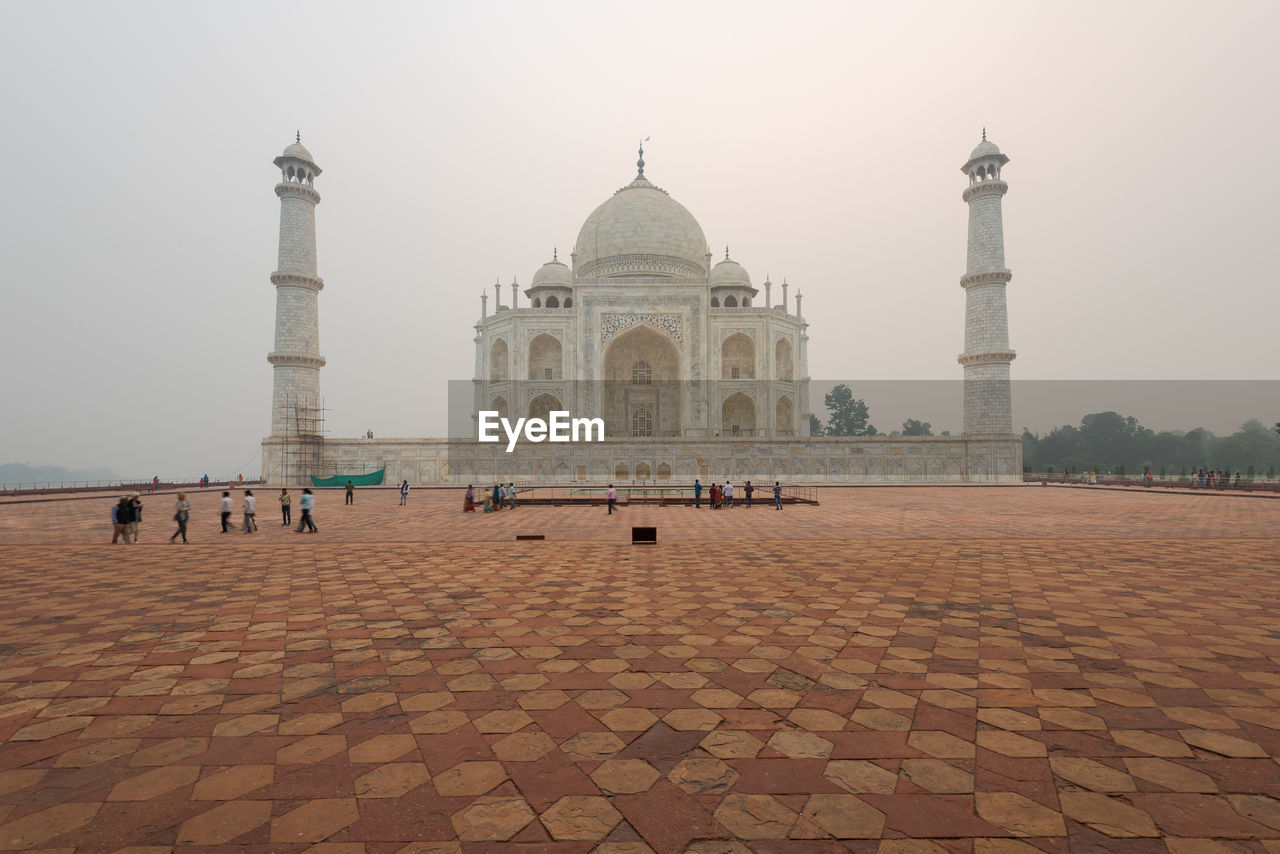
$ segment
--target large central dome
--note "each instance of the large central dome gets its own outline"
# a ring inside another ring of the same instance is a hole
[[[706,279],[708,245],[701,228],[691,212],[641,175],[594,210],[584,223],[577,238],[575,271],[577,279],[620,279],[635,278]]]

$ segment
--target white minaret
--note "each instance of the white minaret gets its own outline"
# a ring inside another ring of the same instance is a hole
[[[962,196],[969,207],[969,222],[966,273],[960,282],[966,293],[965,347],[958,360],[964,368],[964,399],[963,432],[967,434],[1009,434],[1013,432],[1010,378],[1010,363],[1016,355],[1009,345],[1005,287],[1012,275],[1005,265],[1002,214],[1002,198],[1009,187],[1000,177],[1001,169],[1009,160],[994,143],[987,141],[984,128],[982,140],[962,168],[971,183]]]
[[[277,436],[314,433],[320,406],[319,372],[325,361],[318,353],[318,293],[324,286],[317,274],[315,210],[321,196],[313,189],[313,179],[322,172],[308,150],[300,144],[300,135],[273,163],[282,170],[282,179],[274,189],[281,202],[278,269],[271,275],[277,296],[274,350],[267,357],[274,370],[271,434]]]

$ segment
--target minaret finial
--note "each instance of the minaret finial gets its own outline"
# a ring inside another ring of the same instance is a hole
[[[300,130],[299,128],[296,132],[295,142],[299,144],[300,144]]]
[[[985,125],[982,129],[982,141],[985,142],[987,138],[986,134],[986,130]]]
[[[640,142],[639,149],[639,158],[637,162],[638,171],[637,178],[644,178],[643,142],[648,141],[650,137],[646,137]]]
[[[553,261],[558,261],[558,247],[553,247]]]
[[[729,247],[730,246],[726,245],[725,256],[725,260],[729,260],[730,259],[729,252]]]

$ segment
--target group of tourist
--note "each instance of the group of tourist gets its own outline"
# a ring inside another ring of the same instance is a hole
[[[138,492],[122,497],[111,507],[110,516],[113,529],[112,543],[137,544],[143,507]],[[168,542],[173,543],[180,537],[184,544],[188,542],[188,526],[192,507],[185,493],[179,492],[176,497],[173,519],[177,527]],[[310,533],[318,530],[313,518],[314,496],[310,489],[303,489],[299,504],[301,516],[297,531]],[[252,533],[258,530],[256,519],[256,498],[251,490],[245,490],[242,499],[243,533]],[[234,502],[230,491],[223,491],[219,505],[221,534],[231,531],[230,520],[233,512]],[[282,489],[279,496],[282,518],[281,528],[292,524],[291,512],[293,497],[287,489]]]
[[[501,511],[504,507],[508,509],[516,509],[515,498],[517,492],[513,482],[495,484],[491,491],[486,490],[482,501],[480,505],[485,513]],[[463,512],[473,512],[477,509],[476,495],[473,485],[469,484],[464,495]]]
[[[1228,471],[1200,469],[1191,473],[1191,487],[1203,489],[1224,489],[1232,486],[1232,474]],[[1234,487],[1240,487],[1242,483],[1242,476],[1240,472],[1236,472],[1234,476]]]
[[[725,509],[734,507],[735,488],[729,480],[722,484],[712,483],[708,490],[709,506],[713,509]],[[756,489],[748,479],[742,489],[745,500],[745,505],[748,509],[753,506],[753,496]],[[697,510],[701,508],[702,494],[704,487],[696,478],[693,486],[694,496],[694,505]],[[782,510],[781,496],[782,492],[780,482],[775,481],[772,493],[774,500],[775,509]]]

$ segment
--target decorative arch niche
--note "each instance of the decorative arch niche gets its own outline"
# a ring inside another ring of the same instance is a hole
[[[736,333],[726,338],[721,346],[721,353],[722,379],[755,379],[755,348],[754,341],[744,333]]]
[[[776,376],[777,380],[794,380],[794,364],[792,344],[789,339],[784,338],[779,340],[775,348],[775,356]]]
[[[499,338],[491,345],[489,380],[494,381],[506,381],[509,377],[509,356],[508,345],[504,339]]]
[[[753,435],[756,427],[755,410],[754,401],[744,393],[735,393],[726,399],[722,405],[722,436],[728,437]]]
[[[781,435],[791,435],[795,434],[794,413],[794,408],[791,398],[784,394],[778,399],[775,409],[775,423],[777,432]]]
[[[563,378],[563,349],[560,341],[555,337],[546,333],[542,333],[533,338],[529,346],[529,380],[559,380]]]

